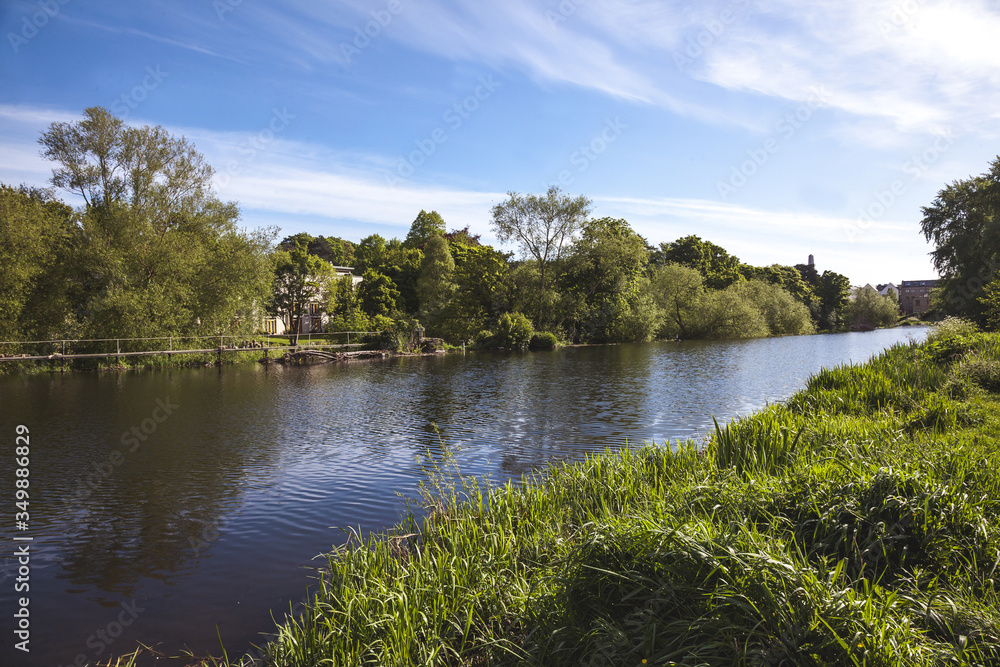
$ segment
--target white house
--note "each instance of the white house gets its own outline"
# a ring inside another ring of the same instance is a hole
[[[324,308],[327,295],[323,294],[306,304],[293,304],[293,311],[288,318],[292,321],[298,318],[298,334],[318,333],[322,332],[329,321],[329,317]],[[284,335],[292,332],[286,327],[283,317],[265,317],[263,324],[263,332],[274,335]],[[335,272],[335,279],[340,279],[346,276],[350,276],[352,280],[352,287],[356,288],[363,278],[353,274],[354,267],[332,266]]]

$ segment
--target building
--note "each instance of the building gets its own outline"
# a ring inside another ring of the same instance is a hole
[[[937,286],[938,280],[920,280],[902,281],[899,287],[899,297],[902,310],[905,315],[919,315],[925,312],[930,306],[930,296],[931,290]]]
[[[325,295],[321,295],[312,301],[304,304],[296,303],[292,304],[292,312],[287,313],[288,322],[282,317],[265,317],[263,324],[263,331],[268,334],[275,335],[284,335],[292,332],[289,327],[298,320],[298,334],[319,333],[323,331],[330,318],[324,309]],[[339,279],[349,276],[352,280],[352,287],[356,288],[363,278],[353,274],[353,267],[332,266],[335,272],[335,279]]]

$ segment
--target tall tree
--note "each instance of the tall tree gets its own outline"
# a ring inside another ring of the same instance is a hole
[[[24,187],[16,188],[0,184],[0,340],[36,339],[67,335],[66,327],[72,325],[67,320],[71,317],[72,267],[71,249],[78,231],[72,221],[73,212],[70,207],[55,200],[51,192]]]
[[[406,238],[403,242],[403,245],[408,248],[418,248],[422,247],[434,236],[441,236],[445,234],[445,223],[442,217],[435,211],[427,212],[422,209],[411,225],[410,229]]]
[[[218,201],[211,187],[212,168],[184,137],[177,139],[161,127],[128,127],[104,108],[85,109],[83,121],[52,124],[39,140],[44,156],[55,161],[52,184],[81,196],[86,204],[80,214],[80,242],[75,256],[84,295],[80,310],[86,324],[83,333],[95,337],[132,337],[202,331],[250,332],[259,328],[259,309],[269,296],[272,270],[268,253],[274,232],[246,233],[236,226],[240,214],[237,205]]]
[[[935,268],[942,277],[939,289],[946,312],[971,318],[985,325],[986,313],[984,304],[979,300],[983,287],[1000,275],[1000,155],[990,165],[989,171],[979,176],[955,182],[940,191],[932,204],[922,209],[923,215],[921,229],[926,239],[936,245],[931,255]]]
[[[417,291],[420,307],[420,317],[433,328],[438,324],[440,317],[454,295],[456,287],[453,281],[455,262],[450,251],[448,241],[442,236],[436,235],[429,238],[425,245],[417,282]]]
[[[626,316],[638,289],[639,281],[648,262],[648,254],[646,241],[633,231],[626,220],[607,217],[583,222],[580,238],[574,242],[566,270],[562,278],[566,291],[576,297],[576,320],[586,338],[599,342],[609,341],[619,319]]]
[[[534,258],[539,268],[539,293],[545,295],[547,274],[551,264],[560,260],[563,249],[572,239],[574,233],[590,213],[591,201],[584,196],[574,197],[563,194],[558,187],[552,185],[544,196],[524,195],[509,191],[507,200],[492,208],[492,225],[500,241],[514,240],[526,256]],[[535,322],[540,327],[544,318],[544,301],[540,300]]]
[[[833,329],[837,327],[840,320],[841,311],[849,301],[850,295],[850,282],[847,277],[834,271],[826,270],[820,275],[818,283],[814,291],[819,301],[819,326],[823,329]]]

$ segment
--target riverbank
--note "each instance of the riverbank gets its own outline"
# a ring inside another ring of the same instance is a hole
[[[304,613],[287,622],[267,651],[274,665],[310,665],[334,655],[340,664],[658,664],[685,661],[695,664],[873,664],[986,663],[1000,656],[1000,623],[994,579],[1000,552],[1000,474],[993,463],[1000,424],[1000,338],[955,330],[939,330],[926,345],[899,345],[867,364],[823,371],[790,400],[720,428],[704,449],[691,442],[672,451],[662,448],[628,449],[549,469],[526,486],[484,491],[471,480],[451,491],[430,490],[428,518],[402,525],[394,536],[352,545],[330,558],[330,576]]]

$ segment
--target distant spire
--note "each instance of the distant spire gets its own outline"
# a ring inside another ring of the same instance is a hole
[[[812,267],[815,265],[814,258],[813,254],[809,254],[808,259],[808,266]]]

